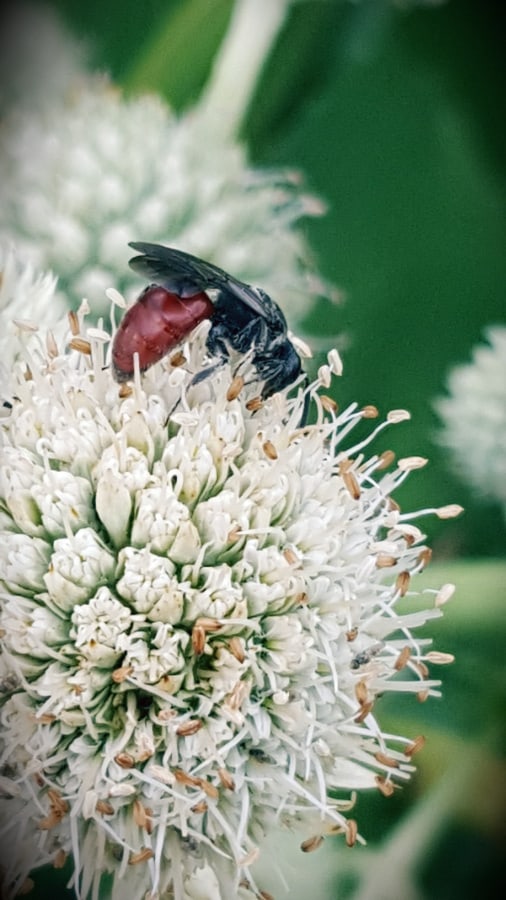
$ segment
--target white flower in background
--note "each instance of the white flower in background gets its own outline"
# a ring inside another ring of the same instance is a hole
[[[57,279],[50,274],[39,274],[30,263],[23,263],[12,247],[6,248],[0,247],[0,313],[2,324],[0,331],[0,393],[9,376],[10,370],[19,348],[17,337],[21,328],[28,330],[30,320],[41,321],[51,321],[63,316],[67,305],[61,297],[56,294],[56,285]]]
[[[500,503],[506,515],[506,325],[490,326],[486,332],[488,343],[475,346],[472,363],[455,367],[450,373],[448,380],[448,396],[437,401],[436,408],[444,424],[438,439],[451,453],[457,471],[482,497]]]
[[[11,370],[10,403],[1,422],[0,538],[1,664],[0,804],[4,890],[9,897],[26,888],[29,871],[47,862],[60,867],[68,853],[74,858],[73,888],[79,898],[98,898],[101,876],[110,872],[112,900],[159,898],[222,900],[259,894],[251,868],[263,834],[278,825],[303,827],[306,849],[316,846],[326,834],[342,832],[350,845],[357,839],[356,823],[347,817],[351,791],[375,787],[387,795],[410,777],[418,741],[383,733],[375,715],[375,699],[387,691],[411,692],[421,698],[438,694],[439,682],[429,675],[427,663],[449,662],[447,655],[429,650],[429,638],[416,639],[414,629],[438,615],[452,588],[431,593],[431,609],[398,611],[397,600],[413,593],[412,579],[431,558],[413,514],[402,513],[390,495],[424,459],[365,454],[376,433],[409,416],[395,410],[367,436],[352,440],[354,426],[378,415],[375,408],[352,405],[340,414],[325,393],[341,366],[334,350],[311,386],[277,394],[258,408],[258,384],[251,380],[239,391],[228,364],[195,385],[191,378],[206,365],[205,322],[177,354],[121,387],[111,379],[108,332],[87,325],[83,306],[60,345],[51,334],[27,333],[27,349]],[[307,389],[315,406],[315,424],[299,427]],[[455,507],[432,511],[442,517],[455,514]]]
[[[200,105],[179,118],[155,95],[127,99],[104,78],[78,71],[64,92],[59,85],[40,106],[29,102],[11,108],[0,126],[0,241],[13,241],[24,258],[42,268],[58,271],[60,292],[75,309],[86,295],[96,311],[107,287],[114,283],[131,297],[140,292],[139,279],[127,267],[129,240],[159,241],[210,260],[244,281],[261,285],[285,310],[291,323],[305,316],[318,295],[333,293],[313,272],[308,245],[298,223],[304,216],[322,214],[323,203],[302,191],[298,173],[250,168],[244,148],[237,142],[213,86]],[[279,3],[276,19],[269,27],[269,16],[259,17],[256,7],[256,39],[262,49],[262,35],[273,36],[283,19],[286,3]],[[54,68],[60,69],[56,31],[50,43],[55,55]],[[232,79],[237,96],[243,96],[234,66]],[[66,59],[69,50],[62,38],[61,56]],[[33,30],[27,14],[27,25],[20,35]],[[260,68],[262,54],[252,54]],[[249,36],[248,58],[255,43]],[[244,58],[242,31],[238,43]],[[254,71],[242,76],[253,81]]]

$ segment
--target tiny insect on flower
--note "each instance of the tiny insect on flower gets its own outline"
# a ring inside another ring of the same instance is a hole
[[[140,371],[145,371],[191,334],[198,324],[206,319],[212,320],[205,345],[216,361],[195,376],[195,383],[204,379],[230,359],[231,350],[242,357],[249,353],[259,378],[263,383],[261,397],[265,399],[295,382],[302,373],[300,358],[288,336],[287,322],[279,306],[263,291],[240,281],[216,266],[182,251],[156,244],[134,242],[129,245],[142,254],[130,259],[130,267],[155,281],[145,290],[123,318],[113,342],[112,357],[114,377],[121,382],[132,378],[134,371],[134,354],[138,354]],[[218,292],[213,303],[206,293],[206,289]]]

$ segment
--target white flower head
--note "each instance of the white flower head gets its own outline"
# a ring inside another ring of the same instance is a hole
[[[420,460],[417,456],[392,465],[392,454],[367,455],[366,448],[376,433],[407,416],[398,410],[354,444],[353,427],[377,412],[352,405],[340,413],[321,390],[337,367],[334,354],[322,378],[307,387],[303,381],[259,404],[255,371],[247,361],[244,389],[230,392],[233,373],[227,364],[197,383],[193,377],[207,365],[204,322],[173,361],[168,357],[120,387],[113,379],[107,333],[88,326],[82,309],[61,341],[37,333],[13,368],[10,384],[10,406],[1,422],[0,538],[1,727],[0,753],[3,824],[9,851],[2,859],[7,896],[16,895],[32,868],[73,855],[73,887],[79,898],[98,898],[102,874],[112,873],[111,898],[222,898],[259,896],[251,871],[262,835],[277,824],[304,826],[308,837],[342,831],[350,843],[356,839],[356,824],[345,816],[351,790],[376,787],[386,794],[411,775],[415,740],[383,734],[375,715],[375,698],[389,690],[437,696],[439,682],[428,673],[429,640],[414,637],[415,628],[440,614],[440,600],[424,611],[399,612],[396,601],[413,591],[412,579],[430,558],[420,531],[390,497]],[[307,390],[315,412],[315,424],[300,424]]]
[[[482,497],[500,503],[506,516],[506,325],[490,326],[486,332],[487,342],[474,347],[472,363],[455,367],[448,377],[448,396],[437,400],[436,408],[444,424],[438,440],[449,450],[456,469]]]
[[[224,128],[215,127],[215,99],[211,98],[178,118],[157,96],[125,98],[105,77],[79,69],[67,79],[59,77],[73,43],[50,26],[36,30],[37,19],[14,31],[10,51],[23,56],[27,30],[49,48],[40,47],[33,65],[35,81],[42,66],[36,61],[54,54],[55,77],[50,79],[44,103],[26,102],[8,108],[0,130],[0,242],[15,242],[23,258],[42,268],[58,271],[60,295],[75,309],[85,295],[96,311],[105,311],[104,290],[113,283],[130,296],[139,287],[136,277],[128,268],[128,241],[136,238],[168,244],[214,262],[245,282],[262,285],[283,307],[292,323],[303,317],[318,296],[336,293],[315,274],[307,242],[299,226],[301,218],[323,214],[323,202],[305,192],[298,172],[251,168],[243,147]]]

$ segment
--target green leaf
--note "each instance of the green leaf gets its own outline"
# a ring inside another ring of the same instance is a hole
[[[233,4],[232,0],[215,0],[211,6],[207,0],[188,0],[171,10],[168,15],[158,23],[157,30],[149,39],[133,61],[130,69],[123,78],[123,84],[128,91],[152,90],[162,94],[176,110],[188,105],[197,99],[211,69],[214,57],[228,24]]]

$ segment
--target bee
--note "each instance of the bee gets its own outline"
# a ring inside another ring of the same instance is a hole
[[[360,652],[353,657],[350,663],[351,670],[356,670],[372,661],[373,658],[381,652],[385,645],[384,641],[380,641],[373,644],[366,649]]]
[[[116,332],[112,348],[113,375],[120,382],[131,379],[134,370],[133,357],[138,352],[140,370],[145,371],[190,335],[197,325],[206,319],[211,322],[205,345],[216,363],[198,373],[193,383],[202,380],[230,358],[231,351],[243,356],[249,353],[259,380],[263,382],[260,396],[263,400],[291,385],[303,372],[300,359],[288,336],[286,320],[280,308],[263,290],[244,283],[213,264],[182,251],[152,243],[134,242],[128,245],[140,253],[129,261],[130,267],[152,281],[127,311]],[[208,290],[217,291],[212,301],[207,294]]]

